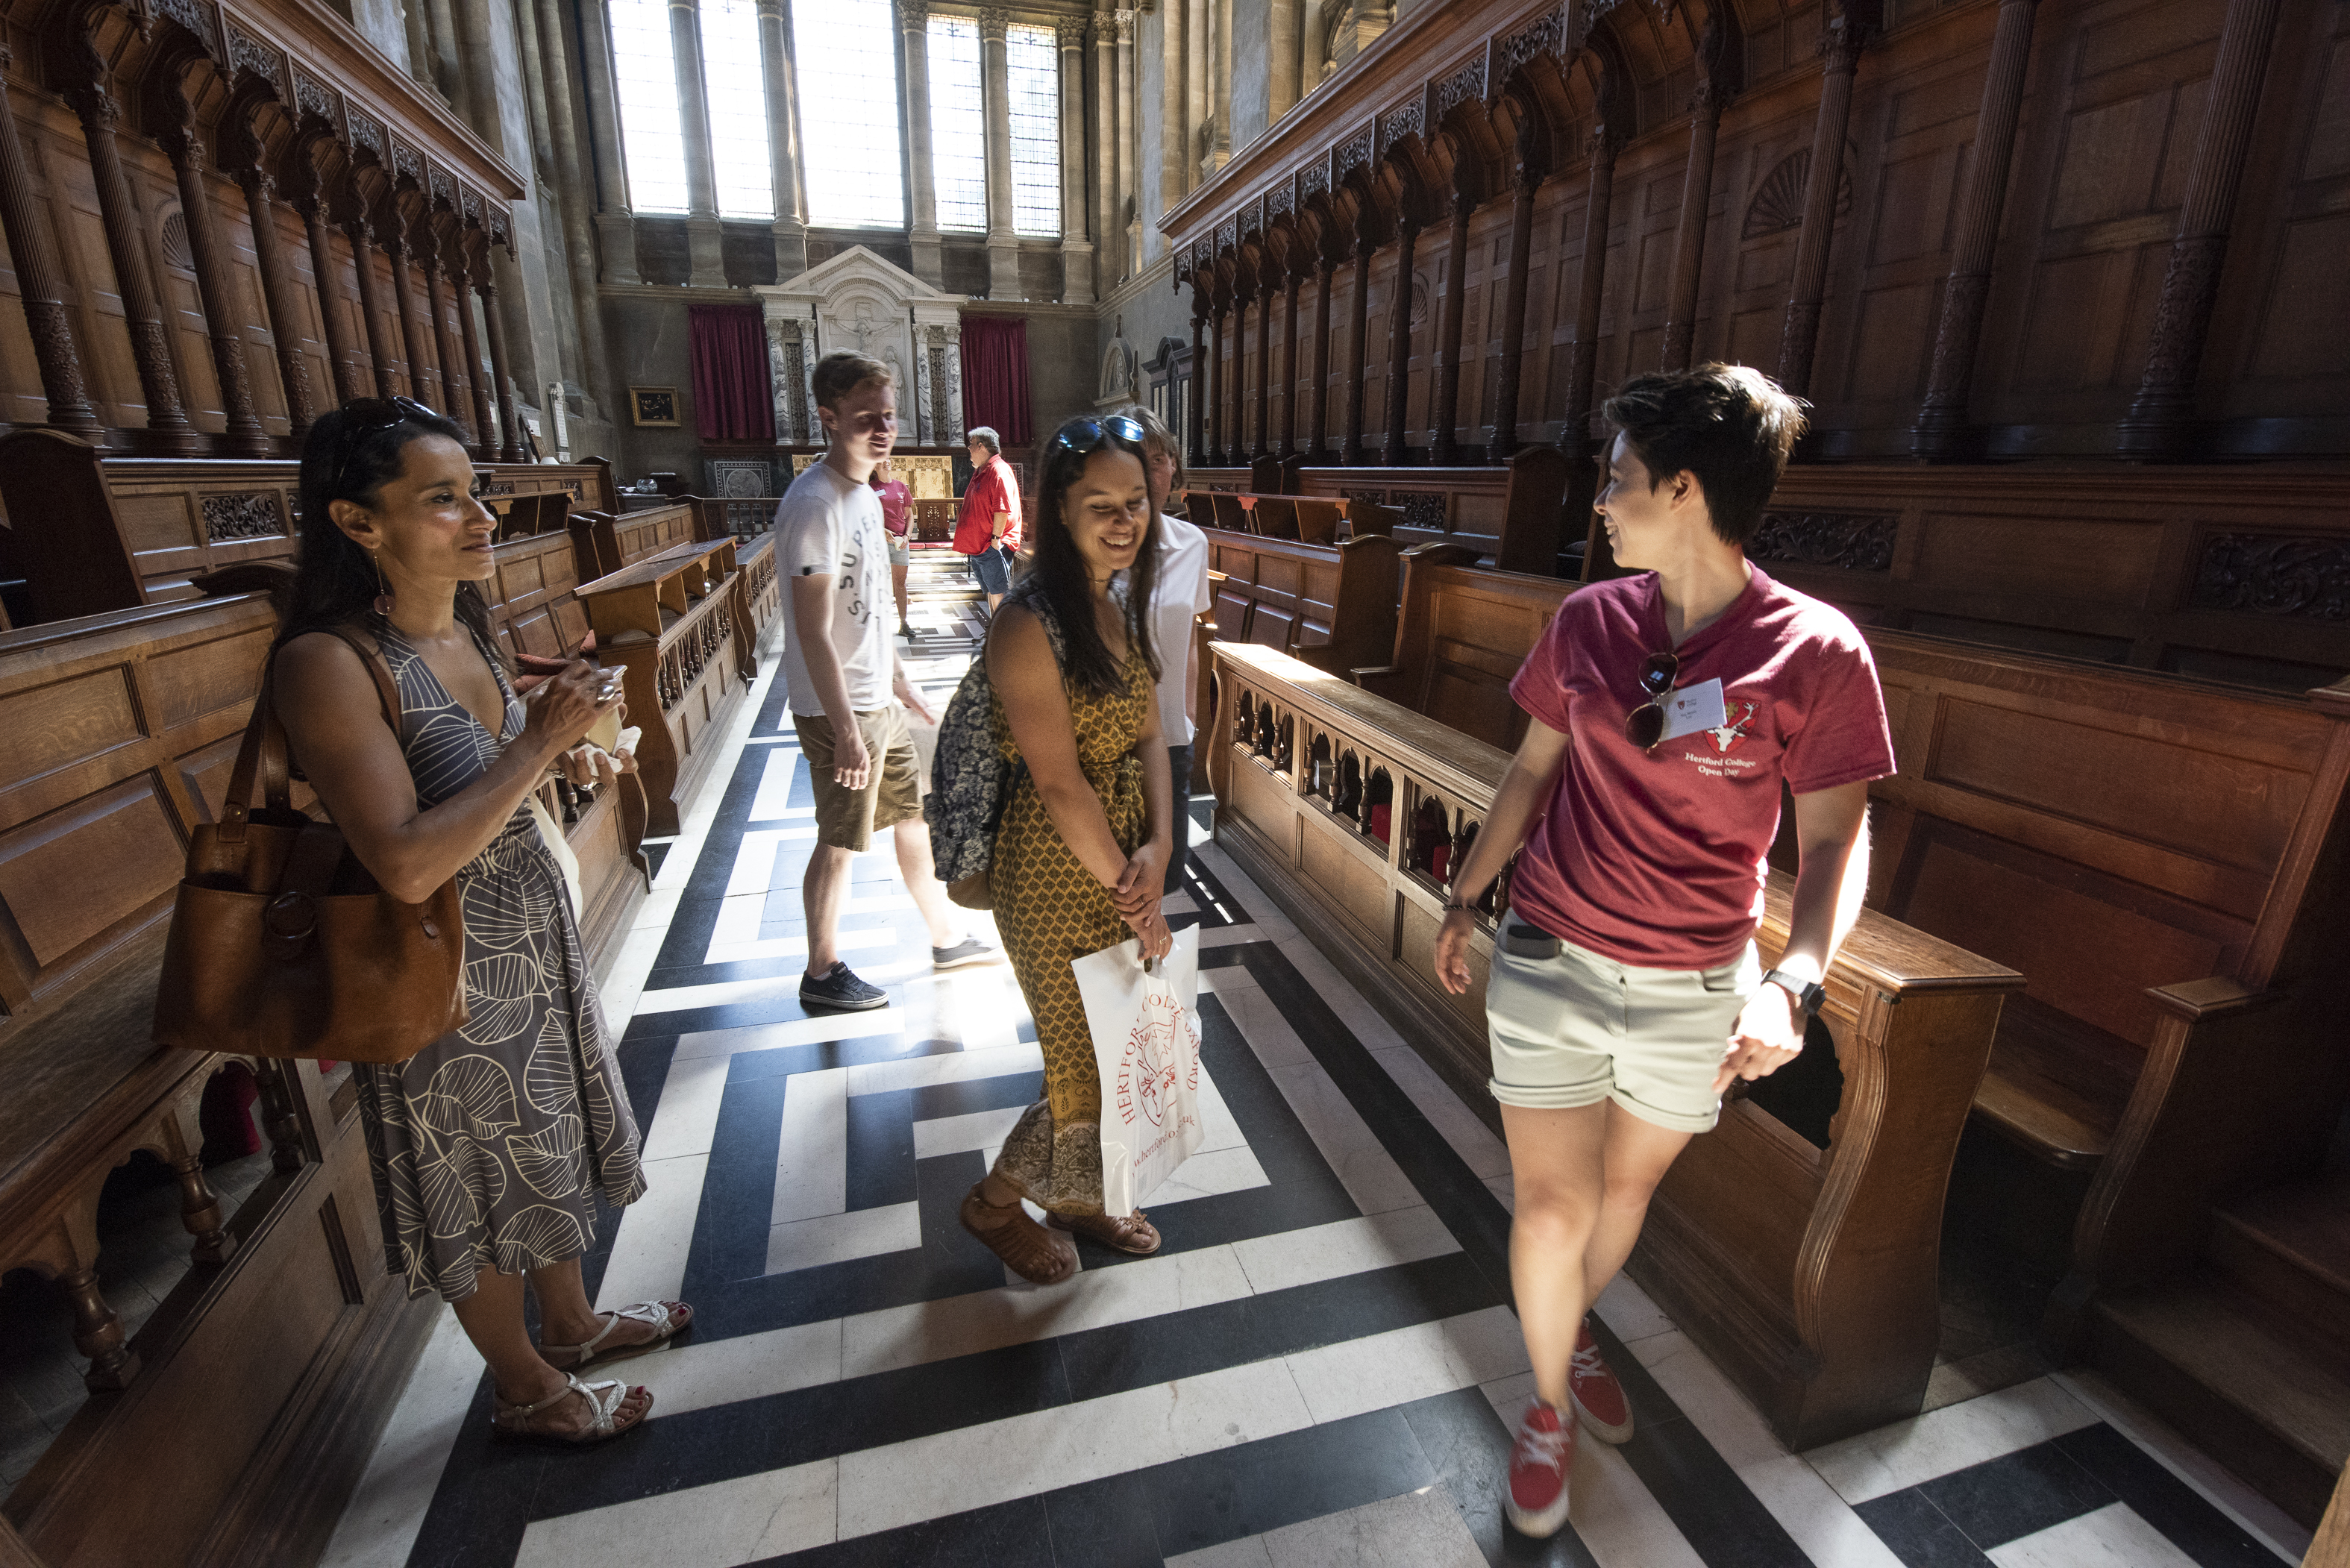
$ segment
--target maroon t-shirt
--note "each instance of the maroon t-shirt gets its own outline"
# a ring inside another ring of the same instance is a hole
[[[908,532],[910,493],[905,482],[893,480],[875,488],[881,506],[885,530],[893,537],[903,538]]]
[[[1510,686],[1513,698],[1536,721],[1572,737],[1555,794],[1529,835],[1511,886],[1513,912],[1545,932],[1626,964],[1682,971],[1716,967],[1739,958],[1762,917],[1768,851],[1779,826],[1782,780],[1798,795],[1894,773],[1893,749],[1870,649],[1850,619],[1833,607],[1783,587],[1751,566],[1749,585],[1722,615],[1674,648],[1667,638],[1658,577],[1648,573],[1594,585],[1571,595]],[[1670,649],[1679,659],[1677,691],[1721,679],[1726,723],[1639,749],[1624,736],[1625,717],[1647,700],[1638,677],[1648,655]]]

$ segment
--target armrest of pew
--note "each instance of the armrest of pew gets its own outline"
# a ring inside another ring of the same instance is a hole
[[[1376,695],[1399,703],[1409,703],[1408,671],[1399,666],[1386,665],[1372,667],[1357,667],[1346,671],[1358,687]]]

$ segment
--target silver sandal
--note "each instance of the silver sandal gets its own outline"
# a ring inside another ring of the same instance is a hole
[[[526,1439],[566,1445],[577,1445],[607,1439],[640,1425],[650,1416],[650,1392],[645,1410],[625,1427],[616,1426],[615,1416],[632,1390],[619,1379],[583,1383],[576,1376],[567,1376],[565,1387],[544,1399],[526,1405],[510,1405],[494,1397],[493,1422],[494,1435],[511,1439]],[[584,1430],[563,1433],[533,1431],[528,1421],[575,1394],[587,1400],[596,1417]]]
[[[647,1301],[636,1303],[602,1314],[605,1320],[598,1332],[584,1344],[574,1345],[541,1345],[540,1352],[556,1370],[582,1371],[601,1363],[623,1359],[663,1347],[676,1333],[691,1324],[692,1308],[682,1302]],[[618,1345],[599,1352],[598,1347],[624,1320],[653,1325],[657,1332],[649,1340]],[[684,1321],[671,1321],[681,1312]]]

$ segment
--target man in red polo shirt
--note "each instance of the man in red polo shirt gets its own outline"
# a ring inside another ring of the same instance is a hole
[[[992,427],[979,426],[968,432],[967,448],[974,471],[962,502],[952,547],[972,559],[972,568],[984,591],[990,616],[1010,587],[1012,562],[1021,541],[1021,499],[1016,477],[1000,452],[1001,438]]]

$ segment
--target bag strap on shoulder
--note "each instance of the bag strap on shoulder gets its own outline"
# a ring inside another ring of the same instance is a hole
[[[274,704],[274,666],[277,649],[273,648],[264,665],[260,688],[232,773],[218,833],[224,843],[242,843],[251,811],[255,773],[260,774],[265,806],[274,812],[290,811],[291,761],[289,742]],[[343,627],[325,628],[348,645],[370,673],[384,719],[398,738],[400,706],[396,685],[379,651]]]

